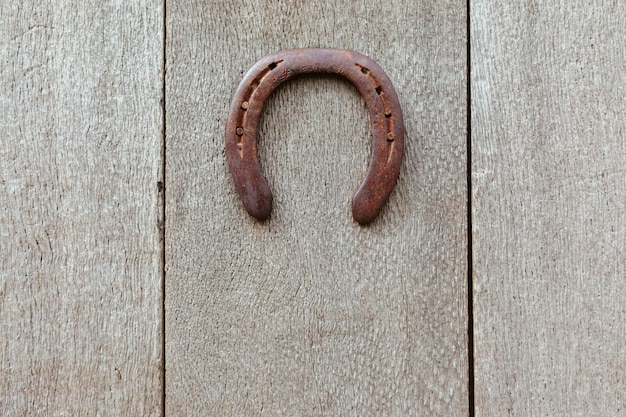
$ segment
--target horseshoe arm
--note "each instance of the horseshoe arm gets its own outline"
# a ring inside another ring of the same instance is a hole
[[[404,149],[404,127],[402,113],[396,93],[386,74],[373,60],[355,51],[328,49],[294,49],[279,52],[261,59],[248,71],[235,93],[228,115],[225,134],[226,156],[236,189],[248,213],[259,220],[263,220],[270,216],[272,205],[272,195],[268,184],[262,172],[257,152],[257,137],[260,116],[267,99],[280,84],[296,75],[308,73],[329,73],[341,75],[353,83],[364,98],[368,109],[373,137],[369,166],[364,180],[353,198],[352,209],[354,219],[361,224],[370,223],[378,214],[386,202],[394,187],[399,174]]]

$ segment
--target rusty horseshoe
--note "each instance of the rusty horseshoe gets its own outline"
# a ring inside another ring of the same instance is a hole
[[[370,223],[379,213],[393,190],[400,171],[404,145],[404,127],[401,109],[397,95],[388,77],[375,61],[359,53],[347,50],[325,49],[292,49],[279,52],[262,58],[245,75],[234,95],[229,111],[225,133],[226,156],[236,189],[248,213],[259,220],[268,218],[272,208],[272,195],[268,184],[261,170],[257,149],[257,134],[263,106],[270,95],[281,83],[299,74],[312,73],[331,73],[341,75],[353,83],[364,98],[369,114],[373,136],[370,161],[366,177],[351,201],[353,217],[360,224]]]

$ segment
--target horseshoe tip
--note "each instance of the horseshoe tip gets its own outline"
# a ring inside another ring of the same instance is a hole
[[[358,195],[353,199],[352,207],[352,211],[353,217],[355,221],[362,225],[366,225],[372,222],[376,218],[380,211],[381,210],[373,205],[365,204]]]
[[[353,215],[354,220],[358,223],[363,226],[370,224],[374,219],[376,217],[372,218],[367,217],[361,218],[356,218],[358,217]]]
[[[272,210],[272,198],[271,194],[266,194],[264,195],[259,195],[257,198],[244,200],[244,205],[249,214],[253,217],[260,221],[268,220]]]
[[[264,221],[268,219],[271,213],[271,207],[268,209],[263,209],[251,211],[249,211],[250,215],[260,221]]]

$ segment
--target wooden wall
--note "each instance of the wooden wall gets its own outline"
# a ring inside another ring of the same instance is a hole
[[[407,2],[360,5],[350,0],[340,3],[300,2],[297,7],[284,2],[169,2],[167,12],[168,29],[166,95],[167,134],[166,267],[167,415],[303,415],[447,415],[468,415],[467,321],[466,18],[463,1],[430,2],[424,11]],[[224,156],[224,127],[231,98],[244,73],[263,55],[292,47],[331,47],[358,50],[380,62],[399,92],[408,133],[405,158],[400,180],[379,220],[365,228],[352,221],[350,201],[366,172],[371,138],[368,115],[362,98],[351,84],[337,77],[311,76],[293,80],[275,91],[263,114],[259,139],[260,156],[275,198],[271,220],[260,224],[246,213],[234,189]]]
[[[626,4],[622,1],[566,1],[543,4],[533,1],[511,2],[503,1],[472,1],[471,20],[472,207],[476,416],[625,416],[626,412],[626,34]]]
[[[162,200],[157,183],[162,180],[163,114],[160,106],[163,56],[163,7],[158,3],[147,1],[124,2],[76,1],[50,2],[32,1],[0,2],[0,187],[0,416],[83,416],[96,415],[129,416],[158,415],[162,408],[162,303],[160,222]]]
[[[553,2],[459,1],[239,1],[29,1],[0,3],[0,310],[0,415],[257,416],[626,416],[626,6],[619,0]],[[259,137],[260,156],[275,199],[271,220],[259,224],[246,214],[233,188],[224,157],[223,132],[230,99],[242,76],[260,56],[294,47],[331,47],[357,50],[375,59],[391,78],[403,107],[407,132],[405,158],[399,182],[380,218],[365,228],[351,221],[350,201],[367,168],[371,135],[363,100],[350,82],[330,76],[305,76],[286,83],[273,94],[264,110]]]

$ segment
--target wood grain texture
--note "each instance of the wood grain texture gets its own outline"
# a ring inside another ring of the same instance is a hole
[[[168,416],[463,416],[468,414],[467,309],[466,90],[466,24],[465,1],[322,2],[226,1],[169,1],[167,7],[167,67],[166,382],[166,412]],[[277,50],[306,47],[330,47],[356,50],[376,60],[392,79],[404,110],[407,132],[404,165],[396,188],[379,218],[367,228],[351,220],[350,199],[365,175],[372,136],[363,99],[348,81],[330,76],[306,76],[284,83],[269,99],[260,125],[259,146],[261,162],[275,198],[271,219],[261,224],[246,213],[235,191],[224,156],[224,128],[231,98],[244,73],[260,58]]]
[[[3,1],[0,7],[0,130],[2,134],[0,161],[0,416],[153,416],[161,414],[162,308],[159,237],[160,198],[157,183],[161,177],[162,119],[160,100],[162,94],[163,8],[159,1],[126,2],[122,0],[106,2],[92,1]]]
[[[476,416],[626,416],[626,33],[624,29],[626,3],[619,1],[518,2],[473,0],[471,4],[473,214],[476,404]]]

